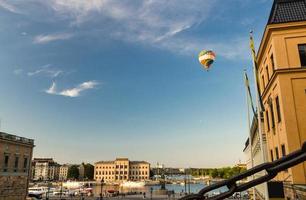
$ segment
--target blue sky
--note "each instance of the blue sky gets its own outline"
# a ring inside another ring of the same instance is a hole
[[[0,0],[0,90],[1,96],[0,103],[1,131],[35,139],[34,157],[52,157],[60,163],[94,162],[100,160],[110,160],[116,157],[128,157],[132,160],[147,160],[154,165],[159,161],[167,166],[186,167],[212,167],[232,165],[244,159],[242,152],[247,135],[245,92],[243,81],[243,69],[247,68],[251,77],[251,64],[248,46],[248,30],[254,30],[257,47],[263,32],[271,7],[272,1],[266,0],[257,1],[245,0],[181,0],[174,1],[132,0],[53,0],[45,1],[37,0],[21,1]],[[217,59],[210,71],[206,73],[201,67],[196,57],[201,49],[212,49],[217,53]]]

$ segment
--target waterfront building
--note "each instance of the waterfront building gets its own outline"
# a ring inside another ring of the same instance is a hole
[[[148,162],[144,161],[129,161],[129,159],[125,158],[117,158],[116,160],[112,161],[104,161],[96,162],[95,165],[94,172],[94,176],[96,181],[101,181],[103,178],[105,182],[120,182],[129,180],[134,181],[139,181],[148,180],[150,176],[150,165]]]
[[[82,164],[78,166],[79,172],[79,180],[83,180],[85,177],[85,165],[83,162]]]
[[[251,139],[252,143],[250,143],[249,137],[245,143],[245,147],[243,151],[245,155],[246,159],[246,168],[248,169],[252,168],[252,162],[251,158],[253,158],[253,166],[256,166],[262,164],[268,158],[267,154],[264,154],[265,158],[264,160],[263,155],[261,152],[263,150],[261,149],[260,140],[257,121],[257,117],[253,117],[253,120],[252,120],[250,132],[251,132]],[[265,199],[265,187],[264,183],[259,185],[255,186],[255,193],[256,199]],[[263,136],[262,137],[263,140],[264,152],[268,152],[267,151],[266,145],[267,146],[266,136],[262,130]],[[255,174],[254,177],[255,179],[260,177],[264,175],[264,174],[261,170],[261,172]],[[251,195],[253,197],[253,189],[250,189],[249,192]],[[248,181],[252,180],[252,177],[248,177]],[[263,129],[263,120],[261,121],[262,125],[262,129]],[[252,157],[251,154],[251,147],[252,149]]]
[[[57,163],[51,158],[34,158],[34,160],[32,162],[32,166],[34,169],[34,173],[33,180],[38,180],[42,181],[51,180],[58,180],[59,178],[60,165]]]
[[[65,165],[61,165],[59,168],[59,180],[62,181],[66,181],[68,177],[68,170],[71,165],[67,164],[63,164]]]
[[[258,77],[260,85],[260,94],[262,98],[265,110],[263,114],[264,116],[264,129],[267,136],[268,154],[269,161],[273,161],[301,148],[302,143],[306,141],[306,108],[305,104],[306,100],[306,0],[275,0],[261,41],[257,56],[258,70]],[[299,199],[306,199],[299,188],[305,187],[306,181],[306,163],[304,162],[283,172],[279,173],[275,179],[277,181],[283,181],[285,184],[285,194],[288,199],[295,199],[300,195]]]
[[[31,167],[30,162],[32,158],[33,149],[34,145],[34,140],[12,135],[6,133],[0,132],[0,179],[0,199],[11,200],[16,200],[25,199],[27,195],[28,184],[30,177]]]

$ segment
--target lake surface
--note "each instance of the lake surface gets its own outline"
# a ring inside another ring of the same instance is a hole
[[[135,192],[140,193],[140,192],[144,193],[144,192],[148,195],[149,195],[151,190],[152,190],[154,194],[154,191],[159,190],[161,186],[156,185],[154,186],[145,186],[137,188],[130,188],[117,186],[107,185],[103,185],[103,194],[107,193],[107,191],[112,190],[119,191],[120,193]],[[186,189],[187,194],[189,191],[189,187],[187,183],[186,188],[185,187],[185,185],[175,184],[166,184],[166,189],[169,191],[173,191],[176,193],[180,193],[185,192],[185,189]],[[190,193],[196,193],[200,191],[202,189],[207,186],[203,183],[197,183],[193,184],[190,184]],[[98,196],[100,194],[101,190],[101,186],[99,185],[95,186],[93,186],[93,191],[95,195],[96,196]],[[227,190],[226,186],[222,188],[215,191],[218,192],[223,192]]]

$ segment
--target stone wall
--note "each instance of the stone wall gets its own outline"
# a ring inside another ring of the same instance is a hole
[[[27,190],[27,176],[11,176],[7,175],[9,176],[0,176],[0,200],[23,200],[26,198]]]

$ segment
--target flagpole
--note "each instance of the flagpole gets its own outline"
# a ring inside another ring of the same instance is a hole
[[[268,161],[266,159],[263,141],[262,125],[261,121],[262,105],[263,105],[261,101],[260,92],[259,88],[257,67],[256,56],[253,38],[253,31],[250,31],[250,38],[252,55],[253,65],[253,70],[256,92],[256,97],[257,111],[258,129],[259,137],[260,141],[261,151],[263,162],[264,162]],[[267,182],[264,183],[265,187],[265,199],[268,200],[269,200],[269,198],[268,185]]]
[[[246,89],[246,97],[247,115],[247,121],[248,125],[249,141],[250,154],[251,164],[251,168],[255,167],[254,166],[253,154],[252,145],[252,134],[251,130],[250,115],[250,100],[251,96],[250,96],[248,87],[248,82],[246,70],[244,70],[245,87]],[[255,186],[252,188],[253,192],[253,200],[256,200]],[[254,174],[252,177],[253,181],[255,179]],[[254,117],[256,117],[255,115]]]

